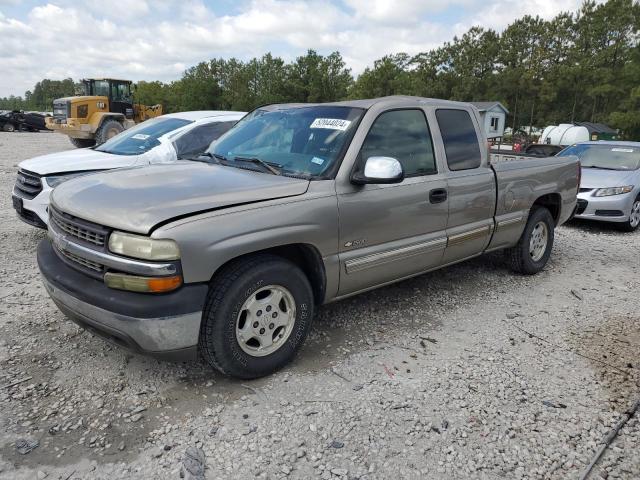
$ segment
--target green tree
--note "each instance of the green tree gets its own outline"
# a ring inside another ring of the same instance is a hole
[[[411,95],[413,92],[413,87],[411,79],[411,75],[408,69],[411,59],[407,54],[403,53],[385,56],[374,62],[373,68],[366,68],[356,81],[350,93],[350,98],[372,98],[398,94]]]

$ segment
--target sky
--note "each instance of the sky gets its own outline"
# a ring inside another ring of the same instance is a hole
[[[53,79],[99,77],[170,81],[180,78],[183,71],[191,66],[215,57],[249,59],[269,52],[290,62],[311,48],[324,55],[338,50],[355,76],[381,56],[401,52],[414,54],[434,48],[476,25],[501,30],[515,19],[527,14],[550,18],[562,11],[574,11],[580,6],[581,0],[236,0],[53,0],[46,2],[31,0],[0,0],[0,97],[23,94],[42,78]]]

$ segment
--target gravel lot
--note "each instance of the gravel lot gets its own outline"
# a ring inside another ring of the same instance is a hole
[[[576,222],[558,229],[552,259],[544,272],[531,278],[510,274],[498,253],[321,308],[307,344],[292,367],[268,378],[245,383],[227,379],[199,363],[172,364],[131,355],[79,329],[56,310],[40,283],[35,256],[36,245],[46,235],[16,219],[9,197],[19,160],[71,147],[66,137],[51,133],[0,133],[0,239],[0,479],[83,479],[180,478],[181,469],[188,464],[187,478],[198,478],[198,458],[184,459],[202,449],[206,464],[205,478],[281,478],[578,479],[605,436],[640,393],[640,314],[638,310],[640,233],[625,235],[607,227]],[[640,479],[640,412],[621,431],[589,478]],[[16,446],[22,440],[39,442],[30,453],[20,454]]]

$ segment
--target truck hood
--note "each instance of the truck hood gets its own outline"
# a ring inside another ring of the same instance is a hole
[[[52,202],[59,210],[92,222],[126,231],[147,234],[157,225],[178,217],[231,206],[305,194],[310,181],[229,167],[188,161],[178,161],[172,164],[156,165],[117,170],[80,177],[63,183],[52,192]]]
[[[81,171],[101,170],[119,168],[131,166],[137,162],[137,156],[115,155],[97,151],[89,148],[77,149],[39,156],[23,161],[19,163],[19,168],[44,176],[54,174]]]
[[[609,170],[590,168],[582,168],[581,188],[600,188],[624,186],[631,185],[635,185],[640,175],[638,170]]]

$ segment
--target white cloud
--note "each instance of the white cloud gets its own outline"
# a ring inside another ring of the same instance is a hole
[[[233,13],[225,13],[198,0],[121,0],[117,2],[64,0],[52,0],[29,10],[20,17],[0,14],[0,38],[4,39],[0,53],[0,96],[21,95],[43,77],[54,78],[104,76],[124,78],[169,81],[180,77],[181,72],[189,66],[214,57],[236,57],[244,59],[270,52],[289,60],[312,48],[324,53],[338,50],[356,75],[383,55],[400,52],[414,54],[437,46],[475,24],[501,29],[517,17],[527,13],[551,17],[560,11],[577,9],[579,0],[535,0],[517,3],[513,0],[394,0],[344,0],[344,4],[328,0],[250,0],[236,4]],[[0,5],[7,5],[7,0],[0,0]]]
[[[558,0],[554,1],[542,0],[528,0],[524,2],[516,0],[494,0],[483,4],[483,5],[471,19],[471,23],[485,26],[486,27],[501,30],[508,26],[514,19],[527,15],[534,16],[538,16],[544,19],[550,19],[561,12],[578,10],[583,0]],[[517,17],[513,14],[517,11]]]
[[[377,22],[386,24],[395,23],[403,23],[408,24],[415,23],[419,23],[419,18],[425,14],[431,15],[439,13],[454,5],[458,5],[472,4],[473,0],[451,0],[447,1],[433,0],[345,0],[345,3],[354,10],[357,18],[363,18]]]

